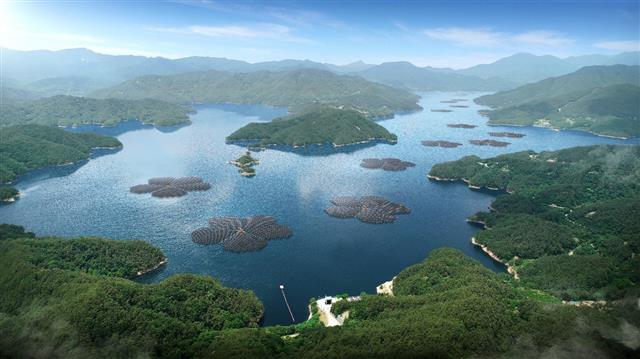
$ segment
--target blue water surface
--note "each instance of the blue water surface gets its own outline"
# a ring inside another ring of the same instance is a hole
[[[285,324],[291,322],[278,286],[283,283],[297,322],[306,319],[308,298],[329,294],[374,292],[377,285],[391,278],[405,267],[423,260],[432,249],[445,246],[457,248],[497,272],[504,269],[470,244],[469,239],[478,228],[466,223],[465,218],[488,207],[495,194],[469,190],[464,184],[431,182],[425,176],[433,164],[473,154],[483,157],[522,150],[550,150],[592,144],[640,144],[639,140],[616,140],[573,131],[555,131],[531,127],[489,127],[477,112],[481,107],[470,101],[479,94],[463,93],[423,93],[421,104],[426,111],[403,115],[379,123],[398,136],[398,143],[346,148],[335,151],[327,147],[315,147],[297,151],[270,149],[256,154],[260,161],[255,178],[244,178],[227,162],[243,153],[244,147],[225,143],[224,137],[251,121],[267,121],[286,113],[285,109],[271,107],[223,104],[198,106],[191,125],[159,130],[136,122],[125,122],[113,128],[82,126],[72,131],[94,131],[117,136],[124,146],[121,150],[97,150],[90,160],[78,164],[35,171],[21,178],[16,185],[23,195],[16,203],[0,206],[0,222],[19,224],[40,235],[76,236],[89,235],[118,239],[141,239],[160,247],[169,258],[168,266],[141,279],[146,282],[157,282],[173,274],[187,272],[215,276],[225,285],[253,290],[265,304],[264,324]],[[258,214],[274,216],[293,230],[292,238],[271,242],[263,251],[248,253],[226,253],[219,245],[203,246],[194,244],[190,239],[190,231],[206,225],[208,218],[215,216],[249,216]],[[412,208],[411,214],[400,216],[393,224],[377,225],[329,217],[323,211],[332,197],[341,195],[380,195]],[[162,199],[129,193],[129,187],[157,176],[200,176],[212,184],[211,190],[173,199]],[[362,158],[395,157],[414,162],[418,165],[403,172],[387,172],[359,167]],[[527,134],[521,139],[498,139],[513,143],[503,148],[472,146],[467,140],[488,138],[488,131],[511,131]],[[433,108],[448,108],[439,101],[465,97],[470,108],[456,108],[450,113],[429,112]],[[423,147],[420,140],[454,140],[465,144],[455,149]],[[447,123],[466,123],[478,125],[475,129],[448,128]]]

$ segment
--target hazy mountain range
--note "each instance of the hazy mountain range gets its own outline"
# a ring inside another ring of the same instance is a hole
[[[42,96],[62,94],[80,96],[101,88],[108,87],[133,78],[146,75],[171,75],[189,72],[210,70],[234,72],[283,71],[302,69],[320,69],[336,73],[357,75],[369,80],[393,86],[419,91],[442,90],[485,91],[495,91],[513,88],[521,84],[538,81],[545,78],[570,73],[584,66],[621,64],[628,65],[639,65],[640,52],[629,52],[611,56],[603,55],[588,55],[564,58],[526,54],[518,54],[501,59],[493,63],[474,66],[466,69],[458,70],[443,68],[419,67],[407,62],[390,62],[377,65],[367,64],[360,61],[345,65],[336,65],[304,60],[287,60],[253,63],[225,58],[203,57],[189,57],[177,59],[122,55],[116,56],[96,53],[87,49],[80,48],[55,51],[44,50],[26,51],[3,49],[3,81],[5,85],[31,91]]]

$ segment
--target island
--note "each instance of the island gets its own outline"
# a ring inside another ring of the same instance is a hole
[[[472,129],[478,127],[477,125],[466,124],[462,123],[457,123],[455,124],[447,124],[447,127],[453,128]]]
[[[440,112],[444,113],[451,112],[454,110],[446,109],[431,109],[431,112]]]
[[[470,219],[486,228],[475,235],[474,242],[494,258],[508,266],[522,285],[543,290],[567,301],[600,300],[615,300],[636,289],[640,284],[630,268],[638,268],[637,249],[640,245],[637,219],[640,215],[640,184],[626,179],[640,174],[640,148],[636,146],[610,146],[600,145],[537,153],[530,151],[513,153],[486,159],[470,156],[452,162],[434,165],[429,175],[445,180],[462,179],[477,186],[504,190],[510,193],[498,196],[491,206],[492,212],[479,212]],[[606,175],[611,171],[616,172],[615,176]]]
[[[255,176],[255,170],[252,166],[259,164],[258,160],[251,156],[251,152],[246,150],[246,153],[235,160],[229,161],[229,163],[239,168],[240,175],[244,177],[251,177]]]
[[[210,183],[204,182],[202,178],[193,176],[181,177],[176,178],[172,177],[158,177],[149,179],[147,183],[133,186],[129,189],[131,193],[140,194],[150,193],[154,197],[162,198],[177,197],[183,196],[192,191],[205,191],[211,188]]]
[[[10,186],[0,186],[0,202],[10,203],[15,201],[19,196],[20,195],[19,191],[15,188]]]
[[[442,140],[423,140],[425,141],[421,141],[422,145],[429,147],[437,147],[450,148],[454,148],[462,145],[462,143],[448,141]]]
[[[215,244],[221,244],[225,250],[233,252],[244,252],[260,250],[267,246],[269,240],[289,238],[292,234],[291,230],[285,225],[278,224],[275,217],[259,215],[248,217],[215,217],[210,219],[208,226],[194,230],[191,234],[193,242],[204,245]]]
[[[497,137],[518,138],[521,138],[525,136],[525,134],[516,133],[510,132],[490,132],[488,133],[490,136]]]
[[[93,148],[118,148],[123,145],[115,138],[89,133],[71,133],[58,128],[36,125],[16,125],[2,128],[2,141],[0,141],[0,183],[6,183],[14,180],[19,176],[30,170],[53,165],[65,165],[88,159]]]
[[[265,146],[284,145],[296,147],[318,144],[329,144],[335,147],[377,141],[392,143],[397,141],[396,135],[389,133],[385,128],[374,122],[358,111],[351,109],[342,109],[330,107],[321,107],[300,114],[278,118],[266,123],[251,123],[239,129],[227,137],[227,141],[231,143],[254,142]]]
[[[640,103],[640,87],[638,82],[640,66],[612,65],[614,66],[588,66],[563,76],[554,77],[506,91],[479,97],[475,101],[480,104],[495,108],[487,112],[490,124],[501,125],[531,125],[556,129],[571,129],[585,131],[604,136],[626,138],[640,136],[640,115],[637,104]]]
[[[498,141],[490,139],[484,139],[482,140],[469,140],[470,143],[474,145],[481,146],[504,147],[507,147],[510,143],[508,142]]]
[[[406,214],[410,213],[410,209],[401,204],[391,202],[382,197],[376,196],[367,196],[357,197],[345,196],[331,199],[333,206],[325,209],[325,213],[332,217],[341,218],[356,218],[363,222],[374,224],[381,224],[394,222],[397,214]]]
[[[450,105],[450,107],[455,108],[467,108],[470,106],[466,105]]]
[[[361,167],[369,169],[381,169],[385,171],[403,171],[410,167],[415,167],[415,163],[410,162],[401,160],[396,158],[386,158],[378,159],[371,158],[367,159],[363,159],[360,165]]]

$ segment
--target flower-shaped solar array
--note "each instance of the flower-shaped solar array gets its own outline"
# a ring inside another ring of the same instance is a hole
[[[370,169],[378,169],[380,168],[386,171],[401,171],[405,170],[409,167],[414,167],[415,163],[410,162],[401,160],[396,158],[385,158],[379,159],[370,158],[366,159],[363,159],[360,165],[362,167]]]
[[[336,197],[330,201],[334,206],[324,209],[328,215],[339,218],[356,218],[364,222],[376,224],[391,223],[396,219],[396,215],[410,213],[410,209],[401,204],[394,203],[389,201],[384,198],[377,196],[365,196],[361,197]]]
[[[289,227],[276,223],[275,218],[268,216],[252,216],[250,217],[215,217],[210,219],[208,227],[199,228],[192,232],[191,236],[193,241],[200,244],[222,244],[224,249],[229,251],[236,252],[256,251],[265,247],[268,240],[282,239],[290,237],[292,233]]]
[[[169,177],[159,177],[155,178],[149,179],[147,184],[136,185],[130,188],[130,192],[139,194],[148,193],[155,197],[165,198],[166,197],[178,197],[186,195],[189,191],[202,191],[210,189],[210,184],[197,177],[181,177],[177,178]]]

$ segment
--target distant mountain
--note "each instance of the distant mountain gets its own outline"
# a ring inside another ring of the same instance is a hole
[[[21,85],[20,88],[24,90],[30,91],[35,94],[42,97],[58,95],[81,96],[109,85],[112,81],[105,81],[87,77],[69,76],[64,77],[52,77]]]
[[[151,98],[176,103],[204,103],[208,102],[257,103],[276,106],[287,106],[293,112],[297,112],[306,107],[313,105],[321,105],[340,106],[355,109],[372,118],[390,116],[397,112],[420,110],[417,104],[419,97],[407,91],[367,81],[359,77],[340,75],[327,71],[312,69],[303,69],[283,72],[269,72],[265,71],[246,73],[235,73],[215,71],[196,72],[169,76],[146,76],[130,80],[116,86],[95,92],[94,96],[102,98],[140,99]]]
[[[227,137],[227,141],[259,140],[261,145],[279,144],[281,145],[302,146],[314,144],[331,144],[338,146],[378,140],[393,142],[397,142],[397,137],[378,124],[368,119],[358,111],[332,108],[319,108],[308,112],[278,119],[265,123],[251,123],[239,129]]]
[[[497,78],[483,79],[476,76],[463,75],[455,72],[444,69],[436,70],[432,68],[424,68],[418,67],[408,62],[388,62],[354,73],[368,80],[402,88],[406,88],[415,91],[493,91],[502,90],[515,87],[516,85],[508,81]]]
[[[98,99],[58,95],[51,97],[41,98],[30,101],[11,102],[5,103],[0,114],[0,126],[32,124],[47,125],[71,125],[93,123],[112,125],[123,120],[136,119],[146,123],[150,123],[161,126],[189,123],[188,113],[193,111],[186,106],[150,99],[134,100],[112,99]]]
[[[539,81],[551,77],[563,75],[577,70],[583,66],[624,64],[625,65],[638,65],[640,61],[640,52],[628,52],[613,56],[601,55],[589,55],[570,57],[563,59],[548,55],[540,56],[524,53],[516,54],[499,60],[490,64],[483,64],[457,71],[459,74],[472,75],[487,79],[495,77],[521,84]]]
[[[488,113],[491,124],[536,125],[555,128],[583,130],[605,135],[625,137],[636,137],[640,135],[640,66],[612,65],[614,66],[589,66],[569,74],[526,85],[515,89],[477,98],[475,102],[497,108]]]

